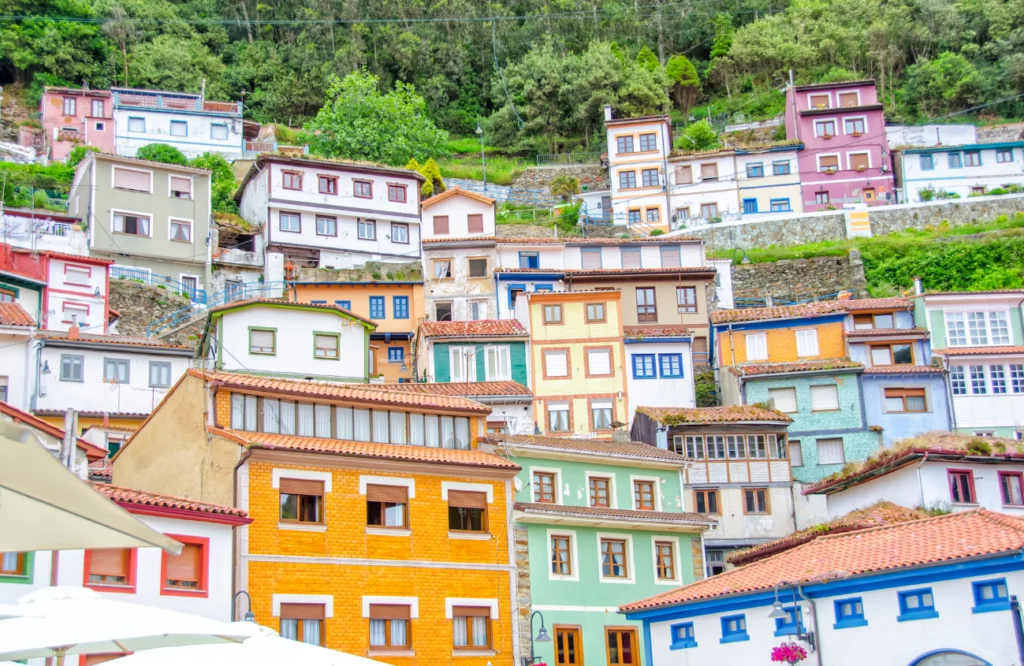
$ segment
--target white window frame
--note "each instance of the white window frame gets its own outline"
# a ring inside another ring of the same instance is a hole
[[[550,412],[555,411],[560,412],[564,410],[567,414],[566,422],[567,430],[563,431],[550,430],[550,432],[563,433],[573,433],[572,411],[573,407],[572,401],[557,400],[545,402],[544,409],[544,418],[545,430],[550,429]],[[550,409],[553,407],[562,407],[564,404],[565,410],[559,409]]]
[[[613,356],[612,349],[605,347],[603,348],[585,348],[584,351],[586,355],[588,369],[592,377],[614,377]],[[596,374],[591,364],[591,353],[603,353],[607,355],[608,361],[608,372],[604,373]]]
[[[996,347],[1003,346],[1012,346],[1014,342],[1014,334],[1009,310],[1000,308],[984,309],[969,309],[943,310],[943,322],[948,346],[955,347],[990,346]],[[968,314],[982,314],[985,327],[986,342],[975,342],[971,337],[971,333],[967,318]],[[950,339],[949,330],[950,315],[962,315],[965,339],[965,344],[954,344]],[[992,314],[1002,314],[1006,320],[1008,336],[1007,341],[998,343],[994,341],[991,319]]]
[[[486,381],[494,381],[511,380],[511,374],[510,345],[489,345],[485,347],[485,375]],[[492,354],[496,355],[495,364],[496,369],[505,376],[496,376],[492,377],[490,374],[490,357]],[[504,361],[501,368],[498,368],[498,363],[501,359],[501,351],[504,351]]]
[[[828,106],[825,108],[834,109],[835,106],[831,91],[809,91],[806,96],[806,106],[809,111],[818,108],[812,105],[812,97],[825,96],[828,98]]]
[[[603,583],[626,584],[634,584],[636,580],[636,572],[634,558],[633,535],[625,533],[607,533],[599,532],[594,535],[596,540],[597,570],[599,582]],[[603,574],[602,568],[603,564],[603,559],[600,544],[603,539],[618,540],[625,540],[626,560],[627,572],[628,576],[624,578],[606,578]]]
[[[571,377],[570,366],[570,351],[563,349],[559,349],[555,350],[542,350],[543,375],[552,380],[557,380],[568,379]],[[548,361],[547,363],[548,354],[559,354],[564,355],[566,368],[564,375],[551,375],[548,371]]]
[[[852,92],[857,95],[857,106],[861,106],[861,92],[858,88],[853,90],[836,90],[835,94],[835,98],[836,108],[850,108],[848,107],[843,107],[839,106],[840,104],[841,95]]]
[[[832,122],[835,131],[836,132],[828,136],[835,137],[839,135],[839,120],[835,117],[829,117],[827,118],[814,118],[813,125],[814,137],[819,138],[825,136],[825,133],[819,133],[819,129],[818,127],[819,123],[825,123]]]
[[[579,582],[578,545],[578,541],[576,531],[564,529],[546,529],[546,542],[547,564],[548,580],[567,581]],[[560,537],[567,537],[569,540],[569,558],[572,573],[570,575],[556,574],[552,572],[551,561],[552,563],[552,538],[557,536]]]
[[[818,337],[816,328],[799,329],[795,332],[797,352],[798,358],[808,358],[820,356],[820,350]],[[810,337],[813,347],[813,351],[811,351],[810,344],[806,340]]]
[[[226,123],[211,123],[210,128],[210,139],[220,141],[225,141],[230,139],[230,130]],[[215,135],[215,128],[219,128],[224,128],[224,135],[222,138]]]
[[[821,157],[835,157],[837,162],[836,169],[838,170],[842,168],[842,154],[838,152],[834,153],[830,153],[818,154],[815,156],[816,162],[816,171],[823,174],[821,163]]]
[[[124,191],[137,192],[147,192],[152,195],[154,191],[154,172],[146,169],[133,168],[119,165],[112,165],[111,172],[111,189]],[[134,190],[123,188],[119,188],[115,185],[116,181],[116,172],[120,170],[146,174],[149,179],[149,186],[148,190]]]
[[[376,220],[364,218],[357,218],[357,240],[363,240],[376,241],[377,237]],[[363,236],[362,232],[365,224],[373,231],[373,235],[369,237]]]
[[[767,335],[764,331],[757,333],[747,333],[744,337],[745,353],[747,361],[767,361],[769,356],[767,346]],[[763,342],[763,346],[764,352],[763,356],[753,357],[751,353],[750,338],[760,338]]]
[[[173,197],[172,192],[172,177],[174,177],[188,180],[190,185],[189,196],[190,197],[179,200],[185,201],[194,200],[195,196],[195,178],[190,175],[172,173],[168,175],[167,184],[167,196],[172,198],[179,199],[178,197]]]
[[[185,137],[187,138],[189,134],[188,129],[188,122],[184,120],[180,120],[172,119],[169,123],[168,135],[176,137]],[[176,134],[173,129],[177,126],[184,126],[184,134]]]
[[[635,488],[635,482],[639,481],[644,482],[653,482],[655,506],[654,511],[658,512],[662,512],[661,485],[661,478],[656,476],[638,475],[630,475],[630,485],[629,489],[630,495],[630,506],[632,510],[639,510],[636,505]]]
[[[562,496],[562,489],[561,485],[562,481],[560,468],[539,466],[537,467],[531,466],[529,469],[529,477],[527,481],[530,491],[530,503],[537,503],[534,485],[534,475],[536,472],[550,474],[554,475],[554,505],[563,505]]]
[[[111,209],[110,226],[111,233],[121,233],[128,236],[133,236],[147,238],[154,238],[154,218],[152,214],[138,211],[131,211],[120,209]],[[119,232],[114,230],[114,219],[117,214],[123,215],[129,215],[139,217],[144,217],[149,219],[149,232],[147,235],[135,234],[129,234],[123,231]]]
[[[590,470],[585,470],[585,492],[586,506],[592,506],[589,504],[590,498],[590,481],[593,477],[609,479],[609,504],[611,509],[618,509],[617,492],[617,475],[613,472],[602,472]]]
[[[66,300],[61,303],[61,314],[63,323],[72,323],[72,315],[77,315],[84,313],[82,316],[78,316],[76,325],[80,327],[86,326],[90,315],[90,309],[89,304]],[[75,312],[68,312],[72,310]]]
[[[449,346],[449,378],[451,382],[476,382],[476,347],[472,345]],[[456,359],[463,370],[463,379],[456,379],[454,370],[456,366]]]
[[[147,132],[147,123],[145,117],[137,116],[130,116],[127,120],[126,128],[128,132],[133,133],[143,133],[143,134]],[[142,129],[132,129],[132,125],[133,121],[141,121],[142,125]]]
[[[168,217],[168,222],[167,226],[168,230],[168,239],[174,242],[179,242],[189,244],[193,244],[195,239],[194,233],[195,229],[194,221],[189,219],[184,218]],[[188,225],[189,229],[189,241],[184,241],[173,238],[172,227],[175,223],[180,224],[184,223]]]
[[[803,467],[803,457],[801,440],[787,440],[787,453],[791,467]],[[794,457],[794,446],[799,459],[799,465],[797,462],[797,458]]]
[[[851,151],[846,153],[846,166],[847,170],[854,170],[854,167],[852,165],[852,156],[857,155],[866,155],[868,159],[868,164],[867,168],[869,169],[873,168],[873,165],[870,151]]]
[[[64,281],[65,285],[70,285],[82,287],[87,287],[91,286],[91,275],[92,267],[76,264],[64,263],[65,271]],[[74,270],[80,273],[85,271],[86,275],[85,281],[81,282],[72,281],[68,279]]]
[[[677,536],[659,535],[651,535],[652,571],[653,583],[657,585],[662,585],[679,586],[682,584],[681,571],[681,557],[679,540]],[[673,544],[673,558],[674,556],[673,569],[674,577],[671,579],[659,579],[657,570],[658,560],[658,555],[656,546],[657,542],[669,542]]]
[[[861,116],[855,116],[843,117],[843,135],[852,135],[852,132],[846,132],[846,122],[850,120],[860,120],[864,126],[864,130],[862,134],[867,134],[869,126],[868,121],[868,117],[865,115]]]

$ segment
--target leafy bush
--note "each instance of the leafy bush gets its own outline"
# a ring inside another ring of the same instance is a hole
[[[561,174],[552,180],[550,191],[551,195],[559,197],[564,202],[568,202],[573,195],[580,193],[581,189],[579,178],[568,174]]]
[[[720,141],[717,132],[710,126],[706,120],[702,120],[686,127],[684,131],[676,138],[674,146],[676,150],[688,152],[700,152],[720,148]]]
[[[194,158],[189,165],[193,167],[212,171],[211,182],[211,205],[214,212],[232,213],[238,214],[238,207],[234,199],[234,195],[237,188],[237,183],[231,166],[221,154],[207,152]]]
[[[167,144],[154,143],[139,148],[136,153],[136,158],[149,161],[188,166],[189,162],[187,157],[178,149]]]

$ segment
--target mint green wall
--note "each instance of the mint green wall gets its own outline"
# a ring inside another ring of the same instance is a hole
[[[486,381],[486,354],[483,350],[488,346],[509,346],[509,351],[511,370],[511,379],[523,385],[528,386],[525,342],[508,342],[506,343],[475,343],[477,374],[476,381]],[[453,346],[470,346],[471,342],[453,342],[449,343],[433,343],[433,381],[444,383],[451,381],[449,348]]]
[[[945,348],[948,343],[946,332],[944,311],[940,309],[929,312],[924,311],[927,299],[917,298],[915,302],[915,325],[923,327],[929,325],[931,330],[930,340],[932,349],[938,349]],[[1011,344],[1017,345],[1024,344],[1024,325],[1020,308],[1011,303],[1007,306],[1011,331]],[[964,310],[965,306],[961,305],[953,306],[949,309]],[[937,305],[936,301],[932,301],[933,307]]]
[[[631,475],[660,478],[661,510],[671,512],[682,511],[680,477],[678,469],[651,469],[637,466],[608,464],[601,461],[605,459],[595,454],[593,462],[583,462],[535,458],[518,455],[512,459],[523,468],[519,474],[523,489],[517,493],[516,502],[531,502],[531,467],[556,468],[560,470],[560,504],[576,506],[587,506],[589,502],[589,488],[586,478],[586,471],[615,477],[617,509],[633,509],[633,501]]]

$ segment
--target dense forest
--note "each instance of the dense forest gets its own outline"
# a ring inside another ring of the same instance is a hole
[[[623,114],[673,109],[683,120],[693,112],[767,116],[781,111],[781,88],[792,68],[798,83],[874,78],[890,116],[910,122],[948,116],[980,105],[989,118],[1024,118],[1024,0],[497,0],[483,2],[468,0],[0,0],[0,83],[20,83],[38,95],[43,85],[129,86],[198,92],[203,85],[209,99],[243,99],[247,118],[298,126],[315,117],[334,78],[364,68],[387,91],[399,82],[413,85],[437,126],[457,135],[471,134],[482,121],[492,144],[551,152],[591,146],[599,128],[603,103],[611,103]]]

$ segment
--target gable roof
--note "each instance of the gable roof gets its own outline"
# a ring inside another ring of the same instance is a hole
[[[335,304],[324,304],[304,303],[266,298],[254,298],[234,302],[208,309],[208,319],[212,319],[216,315],[221,315],[226,312],[254,307],[268,306],[277,308],[301,310],[322,311],[338,314],[361,323],[367,328],[374,330],[377,326],[377,322],[359,315]]]
[[[436,382],[416,382],[376,385],[392,391],[468,397],[472,398],[494,396],[532,396],[531,390],[518,382],[507,380],[499,381],[469,382],[450,382],[446,383]]]
[[[787,363],[756,363],[734,366],[729,366],[729,370],[732,374],[747,377],[766,375],[789,374],[812,372],[826,372],[831,371],[842,372],[864,370],[864,364],[846,359],[824,359],[812,361]]]
[[[0,325],[9,326],[13,326],[34,327],[37,323],[21,305],[16,303],[2,302],[0,305]]]
[[[63,440],[65,434],[64,430],[41,419],[34,415],[16,408],[4,401],[0,401],[0,413],[4,414],[14,422],[21,423],[34,429],[43,432],[56,439]],[[83,439],[76,438],[77,448],[83,450],[89,460],[105,459],[107,455],[106,450]]]
[[[171,344],[159,339],[119,335],[95,334],[81,332],[41,330],[36,333],[36,338],[60,343],[64,346],[98,346],[113,345],[143,349],[154,349],[176,351],[189,355],[193,354],[194,350],[188,346]]]
[[[775,422],[784,424],[792,422],[792,418],[777,410],[751,405],[735,405],[700,408],[637,407],[635,412],[644,414],[661,424],[673,425],[690,424]]]
[[[425,200],[421,204],[421,208],[425,209],[431,206],[454,196],[463,196],[486,204],[493,205],[496,200],[482,194],[469,190],[462,189],[460,186],[455,186],[444,191]]]
[[[619,443],[609,440],[518,435],[506,435],[496,434],[488,437],[486,441],[497,446],[502,445],[515,448],[532,448],[543,450],[582,454],[593,454],[603,457],[655,460],[684,465],[688,459],[677,453],[639,442]]]
[[[822,537],[770,557],[649,598],[621,606],[620,611],[630,613],[725,597],[733,597],[758,592],[769,592],[782,580],[804,585],[960,560],[1018,552],[1024,548],[1024,520],[980,509],[970,511]]]
[[[466,337],[527,337],[528,333],[521,323],[514,319],[501,319],[499,320],[441,321],[425,321],[420,326],[425,337],[461,338]]]
[[[871,310],[899,309],[908,310],[912,308],[912,300],[904,298],[873,298],[869,299],[846,299],[805,303],[793,305],[733,310],[721,310],[710,313],[712,324],[738,323],[812,317],[851,312]]]
[[[247,513],[240,509],[217,504],[196,501],[178,497],[148,492],[105,483],[93,483],[93,488],[116,503],[130,510],[139,507],[148,507],[174,510],[196,514],[208,514],[212,516],[220,516],[246,519],[245,523],[251,522],[247,517]]]

